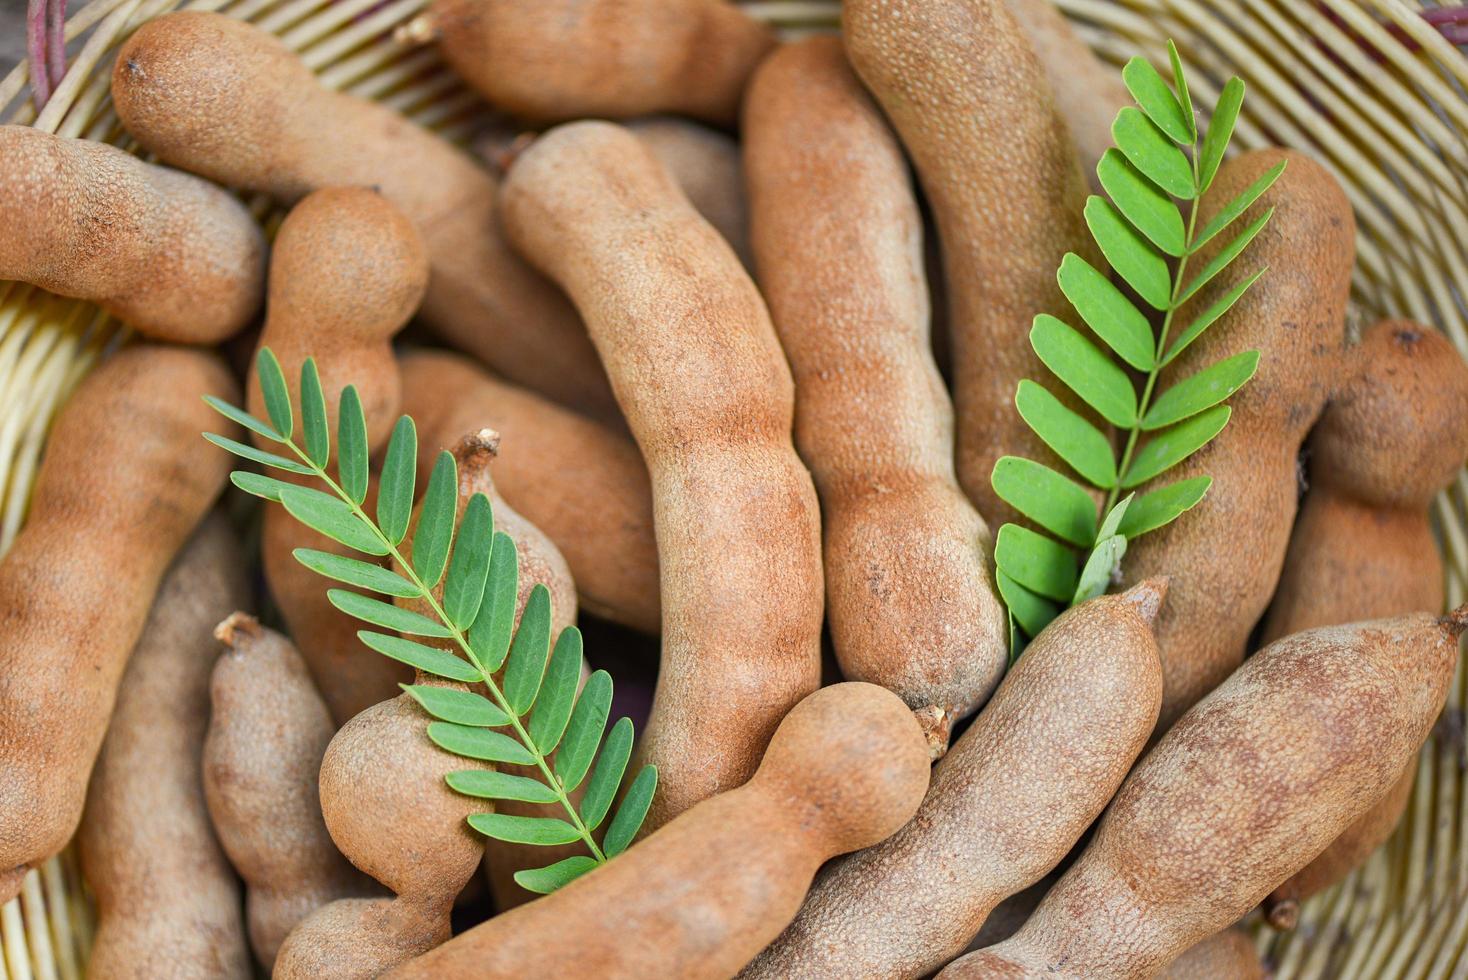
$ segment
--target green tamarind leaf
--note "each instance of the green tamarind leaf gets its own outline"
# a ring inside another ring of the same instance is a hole
[[[1066,323],[1048,314],[1040,314],[1035,317],[1030,335],[1031,345],[1043,363],[1064,383],[1108,422],[1121,428],[1129,428],[1136,423],[1137,402],[1135,390],[1125,372],[1099,348]]]
[[[1004,524],[996,538],[994,558],[998,569],[1023,586],[1043,596],[1061,601],[1068,601],[1075,590],[1077,569],[1075,555],[1063,545],[1043,535],[1018,525]]]

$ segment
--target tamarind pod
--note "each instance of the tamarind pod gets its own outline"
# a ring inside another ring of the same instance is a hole
[[[483,802],[453,791],[444,779],[452,771],[493,768],[492,764],[457,756],[438,747],[426,735],[428,716],[406,692],[357,714],[334,735],[320,766],[321,811],[333,841],[355,866],[390,889],[392,898],[344,898],[319,908],[293,930],[280,949],[273,975],[277,980],[368,980],[446,941],[451,933],[450,917],[456,897],[476,873],[483,855],[483,839],[466,822],[469,815],[483,808]],[[415,683],[452,686],[419,673]]]
[[[206,517],[163,581],[146,625],[123,675],[111,723],[93,774],[77,839],[83,874],[96,900],[99,921],[87,963],[88,975],[116,980],[204,980],[209,977],[248,980],[252,975],[242,911],[242,891],[212,829],[200,779],[203,740],[208,726],[210,677],[219,649],[211,629],[232,610],[252,602],[238,543],[222,514]]]
[[[648,633],[658,633],[660,617],[657,556],[653,532],[653,508],[647,468],[631,439],[491,375],[464,357],[441,351],[414,350],[401,356],[405,412],[416,420],[419,439],[418,481],[425,483],[438,454],[465,433],[488,427],[499,433],[504,450],[493,463],[494,485],[506,503],[549,537],[565,559],[576,585],[580,609]]]
[[[355,388],[364,412],[369,453],[378,454],[384,447],[401,408],[401,381],[391,342],[420,304],[429,278],[428,259],[421,239],[405,215],[371,187],[334,187],[312,192],[293,207],[279,228],[271,258],[267,317],[256,349],[270,348],[280,363],[293,406],[301,405],[300,376],[306,358],[314,358],[334,443],[340,394],[349,384]],[[265,575],[274,599],[338,727],[358,712],[394,694],[410,674],[402,665],[368,651],[356,636],[359,624],[327,601],[327,581],[295,560],[294,551],[303,548],[359,558],[359,554],[306,526],[279,507],[269,507],[264,514],[262,550]],[[258,418],[268,417],[253,361],[247,386],[249,410]],[[257,445],[269,451],[271,444],[257,437]]]
[[[316,777],[335,726],[299,654],[289,639],[262,626],[255,618],[237,611],[217,626],[215,635],[227,648],[216,664],[211,681],[212,711],[202,757],[204,794],[220,843],[246,884],[246,911],[251,945],[260,964],[270,969],[287,934],[313,912],[339,898],[370,893],[370,884],[353,870],[332,842],[322,818]]]
[[[230,466],[227,454],[199,442],[205,429],[238,437],[238,428],[220,418],[200,398],[207,394],[232,402],[239,398],[237,385],[217,356],[189,349],[139,343],[108,358],[82,382],[58,416],[37,474],[28,521],[0,565],[0,774],[0,905],[17,895],[24,873],[60,851],[78,826],[92,768],[103,741],[126,661],[142,631],[165,571],[222,489]]]
[[[847,0],[842,9],[845,44],[851,64],[887,114],[912,159],[938,224],[948,291],[959,482],[991,528],[1022,518],[995,495],[990,482],[995,461],[1010,453],[1064,468],[1014,409],[1015,390],[1022,379],[1044,377],[1046,370],[1028,342],[1033,317],[1040,313],[1062,314],[1068,307],[1054,275],[1064,254],[1073,251],[1097,266],[1101,257],[1082,220],[1086,183],[1071,139],[1036,55],[1002,0]]]
[[[584,118],[614,119],[664,112],[686,115],[724,126],[735,124],[746,78],[775,43],[771,30],[736,5],[718,0],[543,0],[533,3],[505,3],[492,0],[434,0],[429,9],[427,30],[436,36],[446,61],[494,106],[517,116],[548,123]]]
[[[641,761],[658,765],[661,782],[646,825],[653,829],[700,800],[748,780],[780,717],[819,684],[822,599],[818,510],[813,486],[791,443],[794,386],[763,300],[726,242],[703,220],[645,146],[629,131],[612,123],[588,122],[563,125],[539,138],[516,159],[505,181],[501,214],[507,235],[530,261],[565,288],[584,315],[651,476],[663,602],[663,652],[654,706],[640,747]]]
[[[756,73],[745,102],[745,137],[758,277],[796,381],[796,446],[812,472],[823,510],[826,591],[835,652],[844,677],[887,686],[915,709],[934,706],[950,721],[973,713],[996,686],[1008,662],[1008,626],[989,571],[992,535],[957,483],[952,463],[953,411],[928,345],[928,301],[922,264],[922,223],[899,145],[846,63],[839,38],[819,37],[786,46],[768,58]]]
[[[1226,678],[1243,659],[1251,632],[1266,609],[1282,568],[1296,510],[1298,451],[1337,379],[1354,250],[1354,223],[1349,203],[1332,175],[1310,158],[1291,150],[1267,149],[1243,153],[1222,165],[1197,217],[1203,226],[1227,203],[1280,162],[1288,166],[1239,225],[1273,207],[1273,216],[1243,254],[1180,309],[1176,323],[1188,324],[1259,269],[1269,270],[1230,310],[1225,320],[1206,331],[1168,367],[1169,376],[1180,381],[1228,357],[1252,349],[1261,351],[1256,375],[1229,400],[1230,417],[1220,434],[1185,461],[1138,488],[1140,494],[1205,474],[1213,480],[1205,501],[1179,519],[1130,543],[1122,571],[1128,582],[1166,572],[1174,583],[1156,629],[1166,678],[1160,731]],[[1212,239],[1194,258],[1201,268],[1238,232],[1231,229]]]
[[[976,720],[936,766],[929,791],[913,820],[887,840],[825,868],[795,921],[740,975],[745,978],[923,977],[961,953],[1000,901],[1036,883],[1061,861],[1114,795],[1152,731],[1161,696],[1161,670],[1151,626],[1166,593],[1166,580],[1144,582],[1124,594],[1099,597],[1063,613],[1029,645]]]
[[[1384,321],[1373,326],[1347,354],[1346,377],[1326,407],[1308,445],[1309,483],[1290,541],[1280,581],[1264,624],[1263,642],[1310,627],[1399,614],[1416,609],[1441,609],[1444,602],[1444,568],[1428,517],[1433,498],[1451,483],[1468,455],[1468,366],[1443,333],[1409,321]],[[1272,893],[1265,905],[1272,925],[1292,928],[1302,900],[1336,883],[1365,859],[1390,836],[1408,804],[1416,770],[1411,763],[1391,792],[1313,861]]]
[[[1089,846],[1013,938],[955,961],[939,977],[1082,977],[1092,980],[1153,977],[1188,948],[1237,921],[1387,793],[1425,737],[1444,702],[1457,660],[1458,638],[1468,624],[1468,605],[1441,618],[1426,613],[1304,631],[1279,640],[1249,659],[1224,683],[1186,713],[1132,772],[1106,812]]]
[[[111,93],[119,115],[130,134],[167,162],[231,186],[266,193],[289,206],[314,190],[332,186],[374,186],[417,225],[434,269],[421,313],[443,337],[514,379],[584,412],[614,419],[615,407],[595,354],[569,303],[511,252],[497,232],[495,178],[459,149],[381,104],[325,89],[297,56],[267,31],[230,16],[205,11],[178,11],[148,20],[121,46],[113,69]]]
[[[1095,193],[1103,193],[1095,174],[1098,161],[1114,143],[1111,126],[1121,108],[1132,104],[1132,99],[1116,66],[1103,61],[1077,34],[1064,14],[1049,0],[1005,0],[1007,8],[1025,34],[1037,57],[1053,95],[1056,109],[1064,120],[1076,144],[1083,170]]]
[[[263,299],[266,246],[262,232],[244,206],[225,191],[199,178],[138,159],[115,147],[96,141],[62,137],[28,126],[0,125],[0,244],[0,279],[25,281],[57,294],[92,301],[143,335],[161,341],[212,344],[230,337],[253,319]]]
[[[653,116],[630,121],[626,124],[648,147],[677,182],[699,213],[723,235],[747,269],[753,269],[753,262],[749,237],[749,218],[744,185],[744,171],[739,143],[726,133],[675,116]]]
[[[875,844],[908,821],[928,781],[928,750],[921,730],[900,699],[876,686],[850,681],[816,691],[789,712],[774,735],[756,774],[745,785],[700,802],[624,853],[545,898],[489,920],[390,974],[397,980],[555,976],[715,978],[730,977],[794,916],[817,868],[830,856]]]

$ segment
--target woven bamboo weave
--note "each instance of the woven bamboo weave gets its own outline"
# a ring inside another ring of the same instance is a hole
[[[1308,151],[1336,173],[1355,207],[1359,232],[1352,315],[1358,327],[1382,317],[1409,317],[1441,328],[1468,354],[1468,58],[1423,17],[1423,6],[1403,0],[1056,0],[1088,45],[1117,66],[1136,53],[1166,65],[1165,39],[1174,38],[1190,67],[1194,99],[1206,113],[1228,75],[1242,75],[1250,91],[1233,141],[1238,150],[1279,143]],[[1468,681],[1461,664],[1443,721],[1422,755],[1408,816],[1388,844],[1345,882],[1307,903],[1294,933],[1257,929],[1258,945],[1278,978],[1433,979],[1468,976],[1468,783],[1462,724]],[[66,23],[68,72],[39,117],[31,106],[26,64],[0,82],[0,120],[134,148],[111,106],[108,84],[114,50],[140,23],[179,7],[214,10],[255,23],[283,38],[330,87],[380,101],[459,142],[472,138],[487,111],[443,66],[434,50],[393,40],[393,30],[421,12],[427,0],[92,0]],[[9,547],[24,518],[31,483],[50,422],[75,384],[111,347],[126,341],[125,331],[94,307],[15,283],[0,283],[0,554]],[[27,877],[20,897],[0,909],[0,980],[71,979],[83,976],[94,920],[74,856],[68,852]],[[1447,557],[1449,606],[1468,599],[1468,473],[1434,507],[1434,522]],[[828,0],[764,0],[743,6],[790,38],[835,28],[840,4]],[[263,220],[273,217],[267,201],[253,202]]]

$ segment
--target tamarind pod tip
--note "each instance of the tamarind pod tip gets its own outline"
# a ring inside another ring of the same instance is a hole
[[[258,638],[262,631],[257,617],[241,611],[236,611],[215,627],[214,634],[216,639],[234,649],[238,649],[240,637]]]
[[[1166,576],[1156,576],[1139,583],[1120,595],[1123,600],[1133,605],[1145,622],[1151,625],[1154,621],[1166,596],[1170,579]]]
[[[1468,603],[1465,603],[1438,619],[1438,623],[1446,629],[1453,638],[1459,637],[1468,627]]]
[[[929,748],[930,760],[936,761],[944,756],[948,749],[954,712],[944,710],[936,705],[927,705],[912,712],[922,731]]]
[[[1272,895],[1265,901],[1266,916],[1267,920],[1272,927],[1280,931],[1286,931],[1293,930],[1298,923],[1300,909],[1298,900],[1294,898],[1277,899]]]
[[[488,455],[491,459],[498,456],[501,438],[498,431],[487,427],[465,435],[455,444],[452,454],[457,460],[464,461],[481,454]]]

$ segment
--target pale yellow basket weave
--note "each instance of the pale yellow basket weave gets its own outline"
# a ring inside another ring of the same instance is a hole
[[[1353,306],[1360,321],[1400,315],[1436,325],[1468,353],[1468,260],[1468,60],[1419,16],[1419,7],[1397,0],[1057,0],[1091,46],[1117,65],[1137,52],[1165,64],[1164,40],[1173,37],[1194,70],[1194,97],[1206,112],[1228,74],[1242,74],[1250,92],[1234,141],[1241,149],[1276,143],[1307,149],[1335,171],[1356,207],[1359,235]],[[1345,883],[1307,904],[1294,934],[1259,930],[1258,943],[1279,977],[1436,978],[1468,976],[1468,790],[1462,734],[1465,676],[1461,664],[1443,726],[1424,751],[1409,815],[1388,845]],[[56,132],[130,146],[112,110],[107,87],[113,50],[140,22],[178,7],[219,10],[275,32],[333,87],[382,101],[454,139],[467,140],[484,116],[483,106],[446,71],[431,48],[414,48],[392,41],[392,30],[421,11],[427,0],[94,0],[67,23],[70,71],[39,119],[30,105],[24,64],[0,84],[0,121],[32,124]],[[8,547],[23,519],[30,485],[50,420],[73,386],[108,348],[126,338],[97,309],[16,284],[0,283],[0,553]],[[0,980],[82,976],[93,918],[74,859],[68,853],[27,878],[21,898],[0,909]],[[1449,605],[1464,601],[1468,583],[1468,478],[1437,501],[1434,515],[1447,556]],[[770,0],[744,6],[791,36],[832,29],[839,17],[839,3]]]

